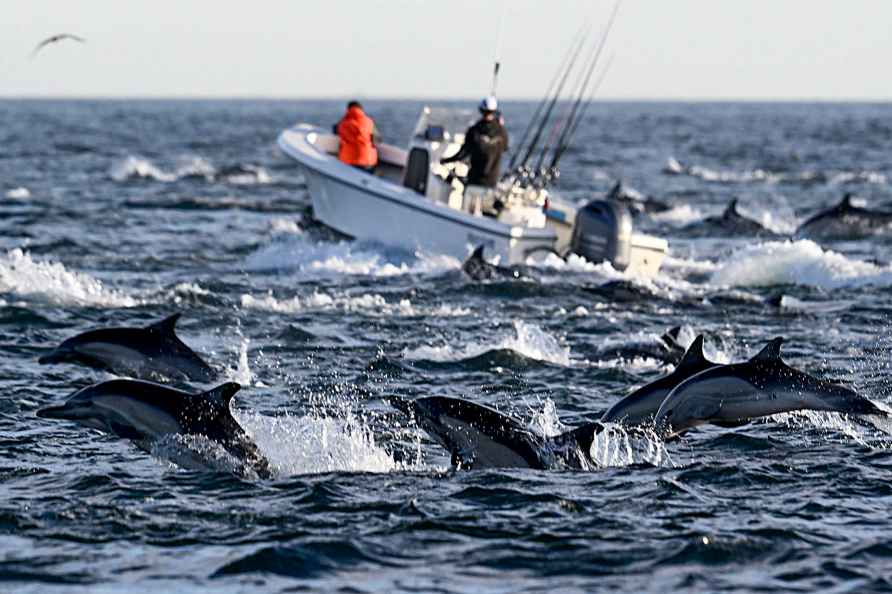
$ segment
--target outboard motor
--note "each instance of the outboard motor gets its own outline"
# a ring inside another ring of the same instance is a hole
[[[576,215],[571,244],[571,251],[591,262],[609,261],[616,270],[623,271],[631,264],[631,253],[632,219],[628,208],[613,201],[595,199],[579,209]]]

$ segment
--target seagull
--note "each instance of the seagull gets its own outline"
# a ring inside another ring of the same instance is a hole
[[[69,39],[83,43],[87,41],[83,38],[72,34],[64,33],[60,34],[54,35],[40,42],[31,53],[31,58],[34,58],[39,51],[46,46],[66,39]]]

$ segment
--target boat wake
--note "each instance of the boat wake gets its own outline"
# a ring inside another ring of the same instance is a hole
[[[260,248],[246,258],[245,269],[255,272],[298,271],[310,274],[325,275],[359,275],[379,277],[386,277],[410,274],[436,274],[461,268],[461,263],[457,259],[443,255],[414,254],[364,242],[340,241],[314,241],[305,234],[283,234],[279,233],[270,244]]]

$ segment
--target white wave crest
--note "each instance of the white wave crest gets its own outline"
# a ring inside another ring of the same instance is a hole
[[[811,240],[768,242],[745,247],[737,251],[713,273],[711,280],[713,284],[725,286],[766,286],[792,284],[818,287],[828,289],[843,287],[874,285],[889,286],[892,282],[892,268],[878,266],[872,263],[850,259],[839,253],[823,249]]]
[[[569,347],[562,346],[557,339],[548,334],[538,326],[520,321],[514,321],[515,334],[507,336],[494,343],[471,343],[462,348],[456,348],[448,344],[440,346],[423,346],[412,349],[404,349],[402,356],[407,359],[441,362],[452,362],[470,359],[495,350],[511,350],[528,358],[566,366],[571,364]]]
[[[31,256],[20,249],[14,249],[0,256],[0,292],[11,293],[21,296],[43,299],[56,304],[119,307],[135,307],[141,302],[122,292],[105,287],[102,282],[86,274],[68,270],[63,264],[56,262],[42,262],[34,261]]]
[[[273,234],[288,235],[301,235],[303,232],[297,222],[291,219],[275,218],[270,221],[270,230]]]
[[[25,187],[17,187],[7,191],[5,194],[6,197],[12,199],[28,199],[31,195],[30,191]]]
[[[303,416],[282,416],[272,417],[238,410],[236,417],[267,457],[280,476],[330,472],[388,472],[406,468],[396,462],[386,450],[377,444],[373,432],[361,422],[352,416],[342,419],[327,417]]]
[[[271,293],[262,296],[242,295],[241,304],[244,308],[290,314],[305,311],[333,311],[360,312],[370,315],[397,316],[416,316],[423,315],[437,317],[457,317],[471,315],[470,309],[444,304],[434,307],[417,307],[407,299],[388,301],[384,296],[377,294],[366,294],[355,296],[333,296],[316,292],[308,296],[277,300]]]
[[[112,165],[109,171],[109,176],[114,180],[120,182],[126,181],[130,179],[153,179],[157,181],[168,182],[176,180],[176,175],[165,172],[153,164],[150,160],[137,156],[131,155]]]
[[[369,245],[355,242],[315,242],[301,235],[273,242],[249,255],[246,261],[246,268],[250,271],[298,270],[302,272],[325,274],[363,275],[381,277],[395,276],[407,274],[430,274],[460,268],[461,264],[457,259],[443,255],[429,255],[418,253],[407,259],[406,254],[387,254]]]
[[[653,213],[649,215],[652,220],[668,224],[677,227],[681,227],[703,219],[704,215],[701,210],[688,204],[681,204],[663,212]]]

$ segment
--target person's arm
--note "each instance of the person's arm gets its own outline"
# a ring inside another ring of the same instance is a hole
[[[464,159],[470,156],[470,146],[472,131],[469,129],[466,133],[464,142],[457,153],[449,157],[442,158],[439,164],[446,164]]]

